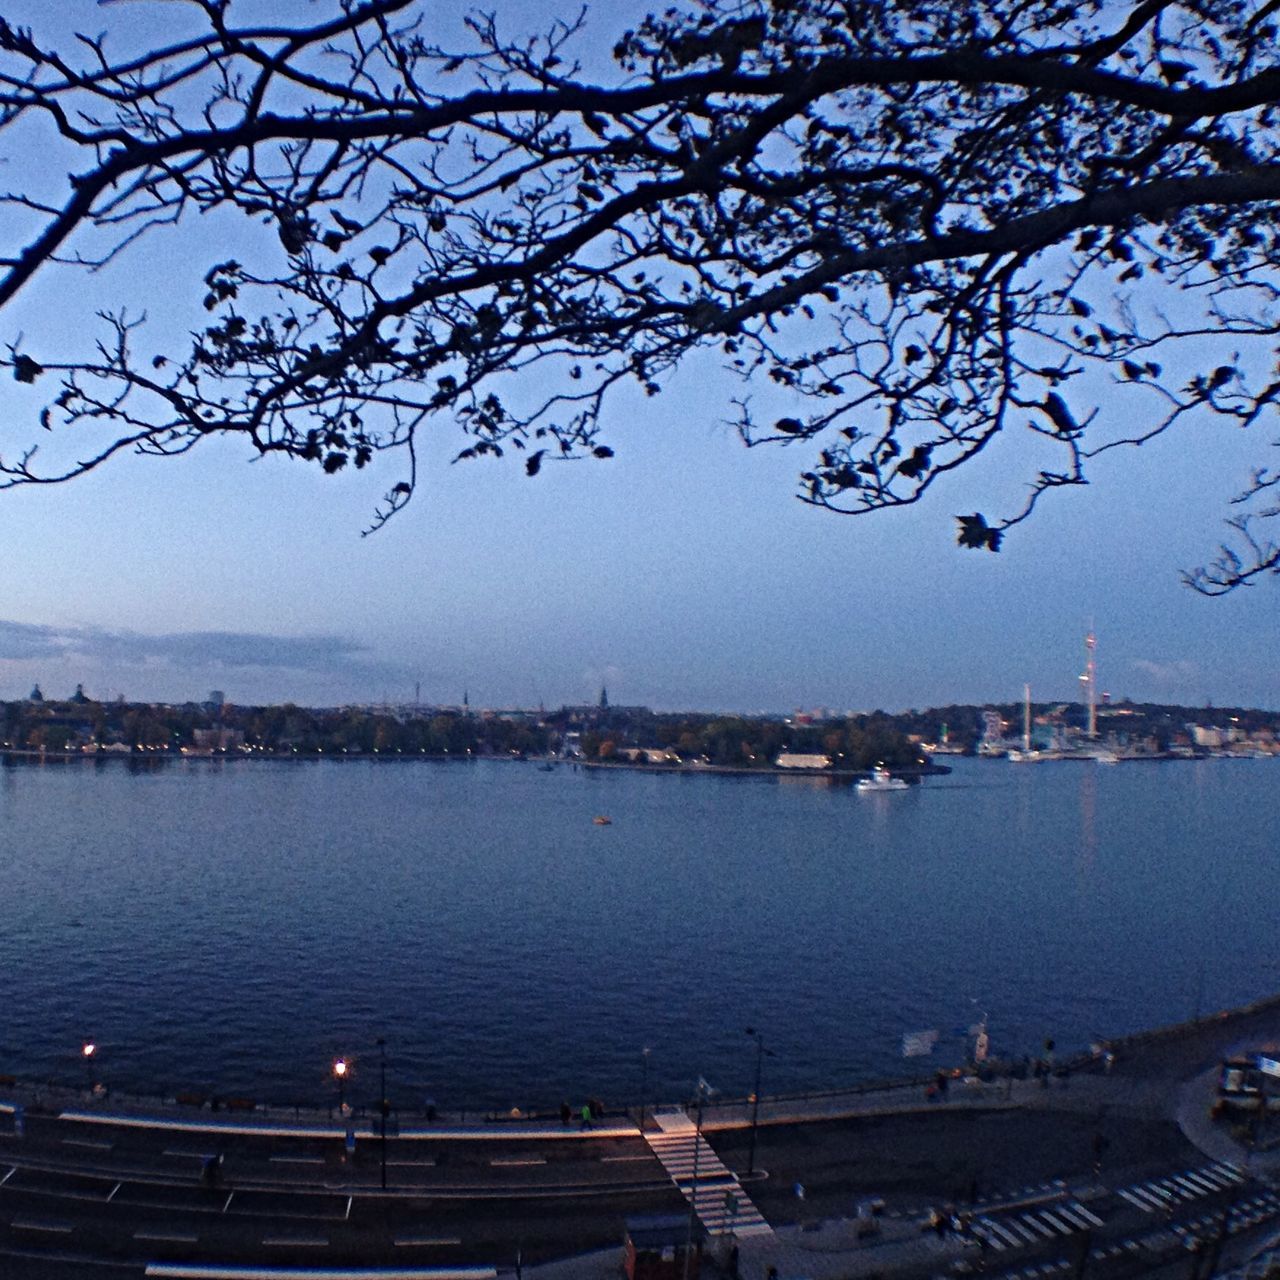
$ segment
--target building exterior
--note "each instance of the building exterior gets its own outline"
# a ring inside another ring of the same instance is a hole
[[[783,751],[776,758],[775,764],[778,768],[797,769],[828,769],[831,764],[830,756],[823,754],[797,753]]]

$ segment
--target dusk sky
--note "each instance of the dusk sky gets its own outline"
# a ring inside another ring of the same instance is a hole
[[[440,423],[423,460],[424,479],[411,506],[373,537],[360,536],[379,497],[396,478],[393,461],[334,478],[279,460],[253,462],[245,444],[214,441],[175,461],[129,457],[72,484],[0,493],[4,593],[0,605],[0,699],[24,696],[37,681],[48,696],[66,696],[81,682],[92,695],[179,701],[222,689],[232,702],[410,701],[419,682],[423,701],[497,707],[593,701],[607,684],[611,701],[670,709],[886,709],[1018,699],[1025,680],[1038,700],[1075,698],[1089,623],[1098,635],[1099,684],[1117,698],[1280,707],[1274,633],[1280,597],[1272,580],[1213,601],[1180,586],[1177,570],[1203,562],[1220,540],[1227,501],[1271,448],[1267,423],[1247,435],[1214,423],[1101,459],[1090,488],[1051,495],[997,556],[955,548],[954,515],[1015,505],[1030,470],[1017,440],[957,473],[918,508],[850,519],[817,512],[792,497],[795,476],[810,460],[802,450],[744,450],[726,421],[734,388],[711,359],[668,382],[657,398],[617,397],[606,434],[614,460],[548,467],[534,480],[507,463],[448,464],[465,442],[455,427]],[[194,324],[205,271],[227,253],[213,224],[153,236],[91,282],[67,266],[48,271],[1,317],[6,344],[23,331],[38,358],[40,333],[65,325],[89,326],[92,310],[126,287],[155,324]],[[0,453],[10,457],[39,435],[28,389],[0,381]],[[125,19],[84,0],[67,0],[60,16],[95,32]],[[25,0],[6,11],[41,32],[48,5]],[[173,6],[138,2],[128,8],[161,23]],[[618,23],[602,8],[596,20],[615,35]],[[5,153],[8,185],[23,160]]]

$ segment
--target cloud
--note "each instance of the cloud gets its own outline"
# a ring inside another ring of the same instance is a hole
[[[64,651],[60,633],[52,627],[0,620],[0,660],[21,661],[60,656]]]
[[[345,637],[331,635],[283,636],[260,633],[207,631],[154,634],[89,627],[57,627],[0,620],[0,661],[30,661],[54,658],[84,663],[117,666],[166,666],[178,671],[221,669],[234,673],[258,671],[306,673],[333,676],[384,679],[404,678],[403,668],[374,659],[368,646]]]
[[[1146,675],[1157,684],[1176,685],[1199,679],[1201,674],[1197,664],[1187,660],[1176,660],[1161,662],[1148,659],[1135,659],[1130,664],[1134,670]]]

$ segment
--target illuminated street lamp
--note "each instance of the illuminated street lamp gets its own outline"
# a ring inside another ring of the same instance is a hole
[[[83,1042],[81,1054],[85,1067],[87,1086],[91,1092],[93,1087],[93,1072],[92,1061],[97,1049],[96,1043],[90,1040]]]
[[[345,1058],[337,1057],[333,1064],[333,1074],[337,1080],[339,1091],[339,1109],[340,1115],[346,1116],[347,1108],[345,1098],[345,1090],[349,1067]]]

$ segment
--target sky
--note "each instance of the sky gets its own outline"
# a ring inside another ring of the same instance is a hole
[[[391,464],[334,478],[281,460],[255,461],[240,443],[211,441],[182,459],[128,458],[70,484],[0,493],[0,699],[22,697],[38,682],[47,696],[66,696],[80,683],[94,696],[184,702],[221,689],[233,703],[470,702],[473,707],[553,706],[595,700],[605,685],[611,701],[670,710],[786,711],[825,707],[835,712],[1018,700],[1025,681],[1039,700],[1076,697],[1087,629],[1096,631],[1099,686],[1119,699],[1280,707],[1280,668],[1274,660],[1278,589],[1271,580],[1213,601],[1180,586],[1178,571],[1205,561],[1222,537],[1227,504],[1270,441],[1212,425],[1105,458],[1087,489],[1052,494],[996,557],[955,547],[954,516],[1015,498],[1024,480],[1016,444],[959,472],[917,507],[853,519],[820,512],[795,500],[795,476],[810,460],[798,450],[746,450],[728,425],[727,383],[707,361],[671,379],[655,399],[627,392],[614,402],[606,435],[614,460],[547,467],[535,480],[504,464],[448,464],[463,440],[446,426],[431,440],[415,502],[374,537],[360,536],[382,492],[398,478]],[[158,236],[91,281],[69,268],[52,270],[0,317],[0,343],[57,323],[79,324],[123,287],[143,299],[155,323],[181,323],[178,299],[200,296],[200,279],[221,248],[214,225],[175,237]],[[174,5],[143,0],[105,7],[68,0],[59,16],[88,30],[166,19]],[[0,384],[0,454],[34,440],[32,399],[8,379]],[[22,0],[8,16],[40,26],[49,6]],[[443,31],[456,30],[456,6],[440,8]],[[28,160],[0,145],[8,173]],[[599,8],[611,38],[620,24]]]

